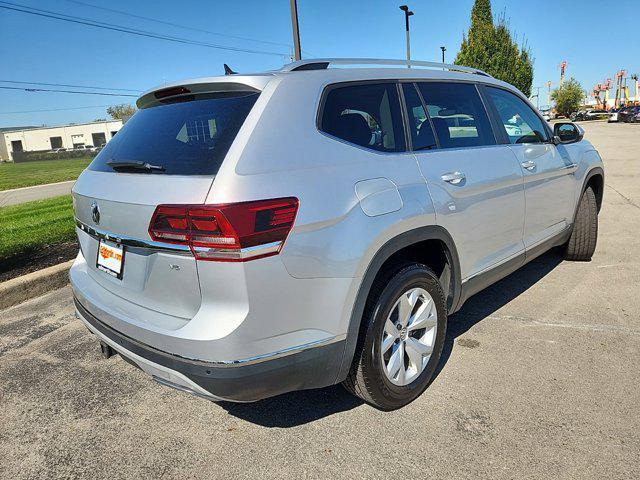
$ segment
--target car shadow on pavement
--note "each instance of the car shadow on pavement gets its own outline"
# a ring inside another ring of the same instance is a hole
[[[456,338],[464,334],[475,325],[523,293],[547,275],[563,261],[562,253],[559,248],[554,248],[519,269],[515,272],[470,298],[459,311],[450,317],[447,327],[447,334],[440,361],[432,381],[440,374],[447,362],[453,350]],[[472,348],[477,345],[471,339],[466,347]]]
[[[241,403],[221,402],[219,405],[232,415],[246,421],[267,427],[289,428],[309,423],[334,414],[352,409],[363,404],[362,400],[350,395],[340,384],[325,388],[299,391],[284,394],[253,403]]]
[[[230,414],[246,421],[266,427],[289,428],[309,423],[337,413],[350,410],[364,403],[350,394],[339,384],[326,388],[293,392],[248,404],[225,402],[218,404]],[[531,262],[509,276],[479,293],[467,301],[462,309],[451,317],[448,325],[446,338],[440,362],[432,381],[440,374],[450,357],[453,350],[455,339],[465,333],[476,324],[524,292],[554,269],[562,260],[560,252],[554,249]]]

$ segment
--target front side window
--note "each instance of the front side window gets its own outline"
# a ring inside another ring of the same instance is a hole
[[[548,140],[547,130],[545,128],[542,121],[526,103],[515,95],[503,89],[491,87],[487,87],[486,91],[497,112],[500,124],[503,128],[511,144],[534,143],[542,143]]]
[[[322,113],[320,129],[324,132],[356,145],[378,151],[389,152],[405,151],[405,145],[403,127],[396,87],[394,83],[383,83],[381,84],[366,84],[336,87],[331,89],[326,97]]]
[[[437,147],[434,133],[429,119],[421,101],[414,84],[403,83],[403,91],[408,118],[408,124],[411,135],[413,150],[415,151],[432,149]]]
[[[495,140],[487,114],[475,86],[471,84],[446,82],[424,82],[419,84],[420,91],[425,102],[440,144],[441,148],[456,148],[495,145]]]

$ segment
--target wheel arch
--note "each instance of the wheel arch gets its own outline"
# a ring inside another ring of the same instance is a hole
[[[430,225],[405,232],[389,240],[374,254],[362,278],[351,312],[343,357],[336,383],[340,382],[346,378],[349,372],[357,344],[364,309],[374,282],[379,275],[388,271],[386,267],[396,260],[401,262],[403,258],[416,260],[415,256],[410,255],[405,258],[404,253],[415,252],[421,247],[427,247],[436,242],[441,245],[450,271],[445,273],[444,278],[448,279],[449,287],[444,289],[447,294],[447,310],[451,314],[458,304],[461,294],[461,277],[459,257],[453,239],[447,230],[440,226]],[[425,251],[425,256],[432,255],[433,251]]]
[[[599,213],[602,205],[604,189],[604,170],[600,167],[593,167],[585,176],[580,194],[580,197],[588,187],[591,187],[594,191],[596,197],[597,207]]]

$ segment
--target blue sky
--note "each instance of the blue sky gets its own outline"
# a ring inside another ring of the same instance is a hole
[[[230,51],[136,36],[0,9],[0,80],[55,83],[144,90],[164,82],[193,77],[221,74],[223,62],[242,72],[277,68],[283,64],[291,43],[291,27],[288,0],[254,1],[198,0],[182,1],[112,0],[107,3],[96,0],[73,1],[69,0],[7,0],[13,3],[142,30],[214,44],[277,53],[273,55]],[[504,11],[518,39],[526,38],[535,59],[535,86],[542,86],[550,79],[557,85],[559,78],[558,64],[565,59],[569,63],[567,75],[576,77],[586,90],[622,68],[631,73],[640,72],[640,36],[637,29],[613,19],[639,17],[638,0],[617,0],[614,13],[597,0],[540,0],[536,2],[492,0],[494,16]],[[305,57],[335,56],[403,58],[405,54],[404,23],[399,1],[381,0],[356,1],[298,0],[302,49]],[[106,116],[104,105],[132,102],[134,98],[52,93],[37,93],[0,89],[0,126],[55,124],[89,121]],[[412,54],[413,59],[440,61],[440,45],[447,46],[447,59],[452,60],[458,50],[463,33],[468,29],[472,0],[406,0],[415,15],[411,18]],[[89,4],[213,32],[275,43],[261,43],[175,27],[84,5]],[[70,108],[74,110],[22,113],[6,113]],[[0,86],[17,86],[1,82]]]

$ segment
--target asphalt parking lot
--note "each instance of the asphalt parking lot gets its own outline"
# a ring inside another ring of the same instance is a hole
[[[70,288],[64,288],[0,313],[0,478],[322,478],[594,478],[621,479],[640,478],[640,157],[640,125],[593,123],[583,126],[605,160],[606,184],[597,251],[591,263],[562,262],[556,252],[548,253],[472,299],[451,320],[441,370],[428,391],[407,408],[383,414],[351,397],[339,387],[290,394],[252,404],[217,404],[160,386],[118,357],[104,361],[94,339],[74,316]]]

